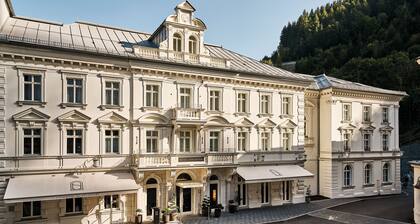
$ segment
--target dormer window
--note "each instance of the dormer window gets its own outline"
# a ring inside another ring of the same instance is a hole
[[[192,36],[190,36],[189,39],[189,53],[192,54],[197,54],[197,41],[196,37]]]
[[[182,38],[180,34],[177,33],[173,35],[173,51],[180,52],[182,51]]]

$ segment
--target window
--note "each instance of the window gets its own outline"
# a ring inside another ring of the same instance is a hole
[[[173,51],[180,52],[182,51],[182,38],[180,34],[177,33],[173,35]]]
[[[382,123],[388,123],[389,121],[389,108],[387,107],[383,107],[382,110]]]
[[[242,177],[238,176],[237,194],[239,195],[237,195],[239,206],[245,206],[247,203],[247,184],[246,186],[245,181]]]
[[[109,209],[113,208],[114,210],[114,208],[118,209],[119,207],[119,195],[110,195],[108,196],[104,196],[104,205],[105,209]]]
[[[120,106],[120,83],[118,82],[112,82],[109,81],[105,82],[105,91],[106,105]]]
[[[385,134],[382,134],[382,147],[383,151],[388,151],[389,149],[389,135],[387,133],[383,133]]]
[[[237,112],[240,113],[247,113],[247,99],[248,97],[246,93],[238,93],[237,96]]]
[[[263,114],[267,114],[271,113],[270,108],[271,110],[270,105],[270,95],[261,95],[260,98],[260,113]]]
[[[261,191],[261,202],[262,204],[266,204],[269,203],[269,193],[270,195],[269,188],[269,183],[265,182],[260,184],[261,189],[260,193]]]
[[[105,152],[108,153],[119,153],[120,135],[120,131],[118,130],[105,130]]]
[[[291,133],[286,133],[288,132],[282,134],[283,149],[287,151],[291,150]]]
[[[343,121],[350,121],[351,119],[351,105],[349,104],[343,104]]]
[[[195,37],[194,36],[190,36],[189,39],[189,53],[192,54],[197,54],[197,41]]]
[[[180,144],[179,146],[180,152],[191,152],[191,135],[192,137],[191,131],[180,131],[179,135],[180,140]]]
[[[218,131],[210,131],[209,135],[209,148],[210,152],[218,152],[219,150],[219,144],[220,132]]]
[[[345,133],[344,135],[343,133],[343,141],[344,151],[348,152],[349,150],[350,152],[351,140],[351,135],[349,133]]]
[[[385,163],[383,166],[382,173],[382,180],[385,184],[386,183],[390,182],[390,167],[389,163]]]
[[[66,199],[66,213],[81,213],[82,211],[82,198],[70,198]]]
[[[146,101],[145,106],[148,107],[159,107],[159,85],[146,85],[145,96],[146,94]]]
[[[23,135],[24,153],[26,155],[40,155],[41,153],[41,129],[37,128],[31,129],[33,128],[24,128],[23,131],[24,137]]]
[[[209,93],[209,110],[212,111],[219,111],[221,110],[220,106],[221,100],[221,91],[217,90],[211,90]]]
[[[83,79],[69,78],[67,78],[67,101],[68,103],[81,104],[83,103]]]
[[[146,152],[149,153],[157,153],[158,151],[158,131],[154,130],[150,130],[146,131]]]
[[[270,133],[268,132],[262,132],[261,135],[261,149],[264,151],[269,151],[270,149]]]
[[[363,122],[370,122],[371,120],[371,106],[363,106]]]
[[[40,75],[35,75],[25,74],[23,75],[24,81],[24,100],[27,101],[42,101],[42,76]]]
[[[343,177],[343,183],[344,187],[348,187],[352,186],[352,167],[350,165],[346,165],[344,168]]]
[[[282,114],[285,115],[291,115],[292,113],[291,105],[292,99],[291,97],[283,97],[282,100]]]
[[[22,207],[22,217],[37,217],[41,216],[41,201],[32,201],[30,202],[23,202]]]
[[[243,152],[245,152],[247,147],[247,132],[238,132],[237,135],[238,146],[237,150]]]
[[[304,137],[307,138],[309,137],[308,131],[309,132],[307,125],[308,127],[308,122],[307,117],[308,116],[304,115]]]
[[[66,135],[67,133],[67,154],[82,154],[82,147],[83,135],[83,131],[79,129],[80,130],[67,130]]]
[[[363,147],[364,151],[369,151],[371,150],[370,146],[371,142],[371,134],[367,133],[364,133],[363,136]]]
[[[191,108],[191,88],[180,88],[180,107],[183,108]]]
[[[370,164],[366,164],[364,168],[364,184],[367,185],[372,183],[372,166]]]

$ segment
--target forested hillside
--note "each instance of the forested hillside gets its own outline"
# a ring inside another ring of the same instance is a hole
[[[289,23],[281,32],[279,47],[269,56],[265,57],[262,61],[280,67],[283,62],[296,61],[296,72],[317,75],[324,73],[328,75],[383,88],[406,91],[410,96],[402,101],[400,111],[400,132],[402,144],[420,140],[420,67],[415,60],[420,54],[420,0],[341,0],[318,8],[309,12],[304,11],[297,21]]]

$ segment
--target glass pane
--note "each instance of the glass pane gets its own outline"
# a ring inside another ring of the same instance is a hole
[[[119,105],[119,91],[118,90],[114,90],[113,93],[113,105]]]
[[[67,130],[67,134],[68,136],[72,136],[73,134],[73,130]]]
[[[73,149],[74,147],[73,142],[73,138],[67,138],[67,153],[71,154],[74,153]]]
[[[23,212],[22,216],[24,217],[28,217],[31,216],[31,202],[23,202],[23,203],[22,207],[23,206],[22,210],[23,208]]]
[[[146,93],[146,106],[152,106],[151,103],[151,93]]]
[[[105,86],[106,84],[106,88],[111,88],[112,84],[111,82],[106,82]]]
[[[39,84],[35,84],[34,87],[34,100],[37,101],[41,101],[41,94],[42,96],[41,91],[41,85]]]
[[[36,135],[40,135],[41,133],[41,129],[31,129],[33,130],[33,134]]]
[[[83,95],[83,88],[79,87],[77,88],[76,89],[76,94],[75,103],[82,103]]]
[[[36,154],[41,154],[41,138],[37,137],[38,138],[34,138],[33,141],[33,153]]]
[[[41,202],[39,201],[34,201],[33,204],[33,216],[40,216],[41,214]]]
[[[111,104],[111,90],[106,90],[105,96],[106,94],[105,98],[106,96],[106,104],[109,105]]]
[[[33,139],[29,138],[24,138],[24,154],[32,154],[32,149],[31,151],[32,146],[32,142],[31,140]]]
[[[69,213],[74,212],[73,209],[73,199],[71,198],[67,199],[66,200],[66,213]]]
[[[78,136],[82,136],[82,130],[75,130],[75,134]]]
[[[82,79],[76,79],[76,85],[81,86],[83,81]]]
[[[24,100],[32,100],[32,85],[30,84],[25,84],[24,87]]]
[[[106,130],[105,133],[106,136],[110,136],[111,135],[111,131],[110,130]]]
[[[112,208],[118,208],[119,200],[119,199],[118,195],[113,195],[112,198],[113,199],[112,204]]]
[[[75,212],[81,212],[82,210],[82,198],[77,198],[73,199],[75,200]]]
[[[105,209],[109,209],[111,204],[111,196],[104,196],[104,203]]]
[[[82,152],[82,138],[76,138],[75,141],[75,145],[76,143],[75,148],[76,152],[74,153],[81,154]]]
[[[32,75],[24,75],[24,81],[27,82],[31,82],[32,80]]]
[[[115,89],[119,89],[119,83],[118,82],[114,82],[113,85],[114,90]]]
[[[111,151],[111,139],[110,138],[106,138],[105,141],[105,149],[106,153],[110,153]]]
[[[23,132],[24,130],[24,135],[31,135],[32,133],[32,129],[24,129]]]
[[[119,138],[114,138],[113,141],[113,151],[114,153],[118,153],[119,151]]]
[[[34,82],[39,83],[41,82],[41,76],[37,75],[32,77],[34,78]]]
[[[112,130],[112,135],[115,136],[119,136],[119,131],[118,130],[114,130],[113,132]]]
[[[67,84],[69,85],[73,85],[74,83],[74,79],[67,79]]]

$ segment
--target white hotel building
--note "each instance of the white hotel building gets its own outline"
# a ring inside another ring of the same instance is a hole
[[[316,77],[290,72],[264,64],[221,47],[205,44],[205,23],[194,16],[194,8],[188,1],[177,5],[174,14],[167,17],[153,34],[85,22],[63,24],[16,16],[9,0],[0,0],[0,223],[109,223],[110,221],[133,222],[137,209],[142,209],[143,216],[150,219],[152,207],[166,208],[171,200],[176,201],[182,214],[199,214],[203,197],[209,196],[212,203],[227,206],[229,200],[235,200],[240,209],[304,202],[306,191],[309,185],[313,195],[320,194],[331,198],[400,193],[400,155],[398,139],[398,106],[405,93],[376,88],[321,75]]]

